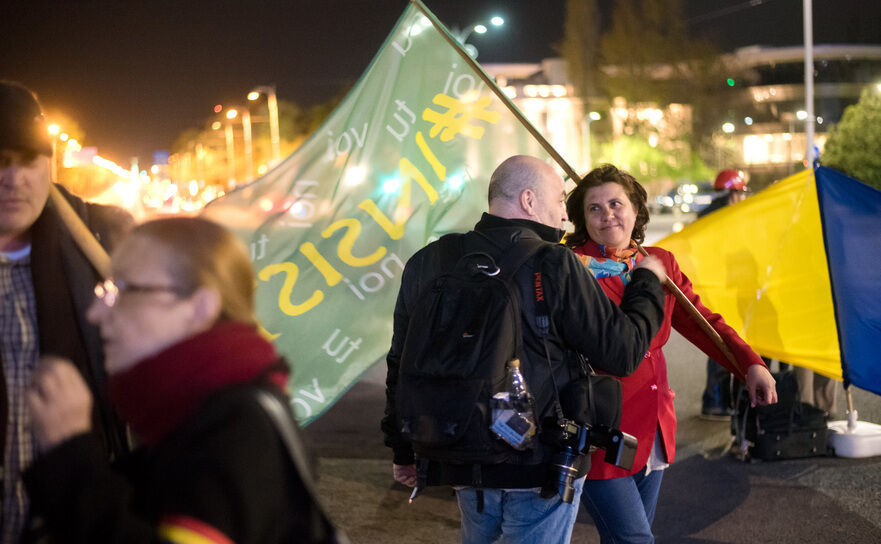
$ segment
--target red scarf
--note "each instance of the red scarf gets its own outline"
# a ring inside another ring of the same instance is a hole
[[[228,321],[220,323],[161,352],[136,364],[128,370],[112,375],[109,380],[110,398],[123,421],[129,424],[138,437],[149,446],[156,445],[198,408],[206,396],[227,386],[254,381],[263,375],[270,382],[284,389],[287,380],[288,370],[271,344],[260,336],[254,327],[237,322]]]

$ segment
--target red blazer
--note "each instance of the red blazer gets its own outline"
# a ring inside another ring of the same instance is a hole
[[[665,309],[664,320],[643,361],[632,375],[621,379],[623,387],[623,404],[621,430],[635,436],[639,442],[632,470],[626,471],[603,461],[603,449],[593,453],[589,479],[606,479],[626,476],[639,472],[645,466],[650,455],[655,435],[655,429],[659,429],[663,447],[668,462],[674,461],[676,421],[673,402],[675,394],[668,384],[666,363],[662,348],[669,338],[671,326],[710,357],[722,364],[740,380],[745,381],[747,367],[756,364],[764,365],[762,360],[717,313],[711,311],[702,304],[699,296],[693,291],[691,281],[681,271],[673,254],[661,248],[648,247],[646,252],[659,258],[665,266],[668,277],[672,280],[719,334],[738,362],[738,368],[733,367],[723,354],[705,334],[669,292],[665,292]],[[596,279],[609,298],[616,303],[620,303],[625,286],[618,276]],[[593,241],[573,250],[584,260],[584,256],[603,257],[599,248]],[[637,262],[643,258],[637,255]]]

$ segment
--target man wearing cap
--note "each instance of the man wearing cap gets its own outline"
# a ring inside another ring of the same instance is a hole
[[[0,543],[18,542],[25,530],[39,531],[37,519],[30,522],[28,501],[20,475],[37,455],[37,446],[30,429],[25,396],[33,370],[40,356],[55,355],[71,359],[89,383],[96,401],[93,410],[94,427],[103,436],[108,455],[112,457],[127,449],[125,434],[106,402],[106,381],[101,340],[97,330],[85,320],[84,313],[91,301],[93,289],[99,278],[65,227],[49,197],[52,142],[40,105],[32,92],[16,82],[0,81],[0,302],[0,359],[3,375],[0,386],[0,421],[7,423],[0,437],[2,453],[2,516],[0,520]],[[88,204],[57,186],[64,197],[103,246],[108,249],[132,224],[132,216],[119,208]]]

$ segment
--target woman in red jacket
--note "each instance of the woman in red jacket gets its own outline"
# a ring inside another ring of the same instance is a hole
[[[716,361],[728,361],[668,291],[665,300],[665,319],[638,369],[631,375],[622,379],[623,399],[621,430],[638,438],[637,453],[631,470],[625,470],[604,462],[602,450],[594,454],[581,500],[594,520],[603,542],[645,543],[654,541],[651,529],[663,470],[674,459],[676,422],[673,401],[675,394],[668,384],[666,364],[662,348],[667,341],[672,327]],[[605,292],[614,302],[619,303],[632,269],[642,258],[635,246],[643,241],[649,217],[646,205],[646,191],[631,175],[611,165],[605,165],[589,172],[567,199],[567,213],[576,228],[566,241],[593,274]],[[647,252],[658,257],[665,266],[667,274],[719,334],[735,357],[737,364],[725,363],[726,368],[747,383],[753,405],[777,402],[774,381],[761,359],[720,316],[706,308],[679,267],[673,254],[660,248],[648,247]]]

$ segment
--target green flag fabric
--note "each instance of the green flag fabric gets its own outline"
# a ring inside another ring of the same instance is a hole
[[[385,357],[391,341],[393,312],[403,267],[412,254],[442,234],[470,230],[486,208],[489,176],[501,161],[514,154],[528,154],[547,159],[547,154],[450,44],[417,5],[410,4],[356,86],[317,132],[283,162],[259,179],[210,203],[203,214],[235,231],[249,245],[256,274],[257,313],[262,327],[294,369],[289,389],[296,414],[304,425],[320,415],[372,365]]]

